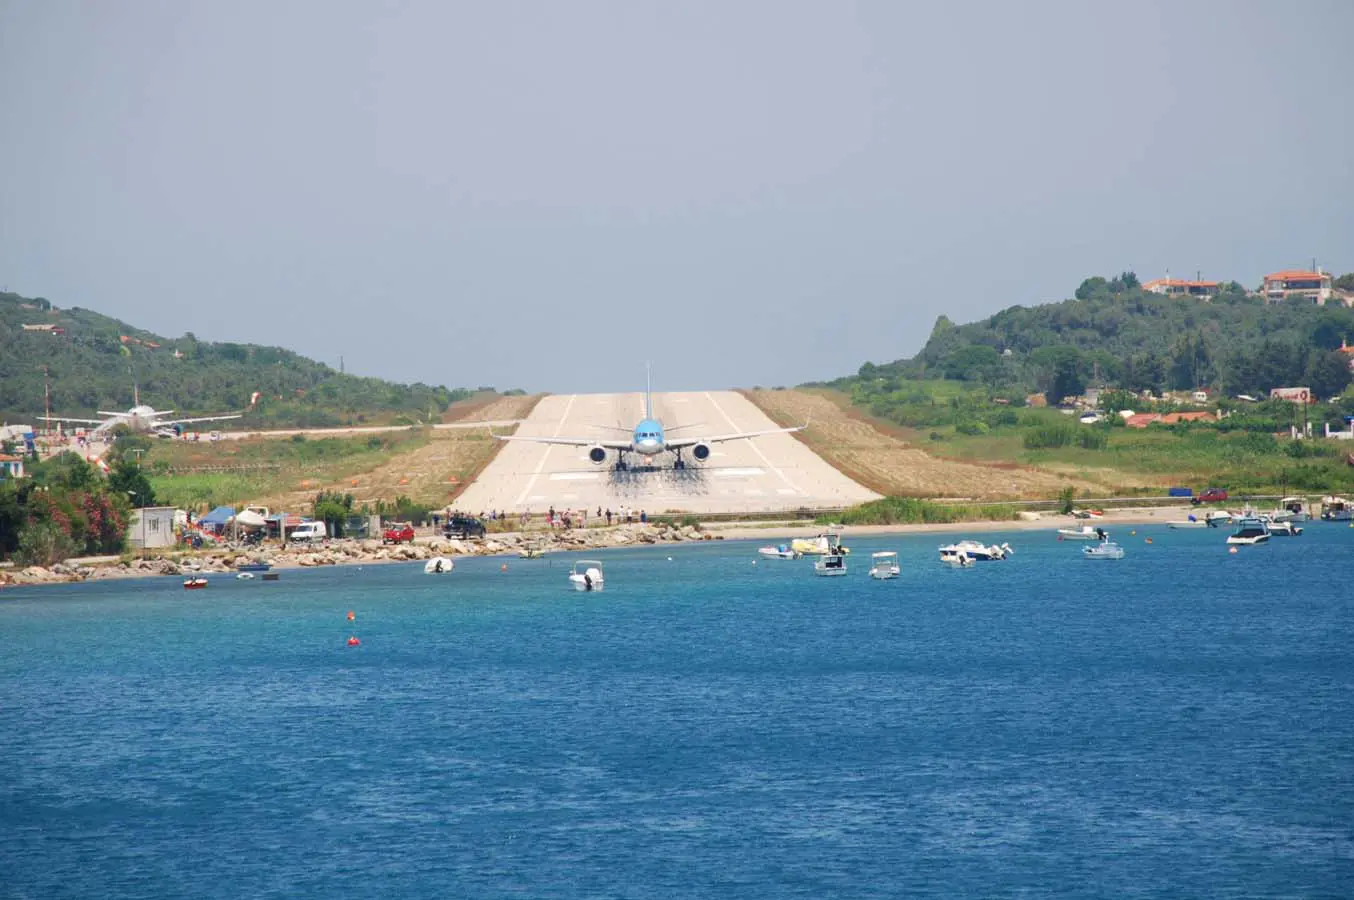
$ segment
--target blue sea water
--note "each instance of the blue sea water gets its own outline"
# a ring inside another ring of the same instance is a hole
[[[214,577],[207,591],[185,592],[175,577],[0,591],[0,895],[8,897],[556,897],[1351,897],[1354,882],[1354,529],[1312,522],[1303,536],[1227,554],[1221,531],[1117,530],[1127,559],[1091,561],[1047,531],[1000,535],[1017,549],[1011,560],[952,571],[936,563],[937,536],[855,539],[847,578],[814,578],[809,561],[753,563],[756,543],[728,542],[604,552],[606,592],[574,593],[564,579],[573,558],[459,560],[452,576],[427,577],[416,564],[285,572],[277,583]],[[869,551],[899,549],[904,575],[886,583],[866,578]]]

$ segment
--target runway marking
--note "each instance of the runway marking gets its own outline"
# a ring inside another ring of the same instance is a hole
[[[596,480],[600,477],[598,473],[576,472],[558,472],[549,474],[549,481],[556,481],[591,480]]]
[[[780,469],[773,465],[757,444],[756,439],[747,439],[752,448],[768,467],[790,488],[795,489],[796,493],[800,493],[796,487]],[[734,431],[739,431],[738,427],[731,417],[726,413],[709,392],[705,392],[705,397],[717,411],[729,424]]]
[[[744,468],[728,468],[712,470],[711,474],[717,477],[742,477],[759,476],[765,474],[765,470],[757,467],[748,467]]]
[[[525,501],[529,492],[534,486],[538,477],[542,471],[553,445],[547,444],[543,453],[530,479],[517,499],[515,506],[520,508]],[[564,411],[552,436],[557,438],[578,395],[570,395]]]
[[[784,495],[798,495],[798,492],[792,489],[782,488],[777,489],[777,494]]]
[[[744,494],[748,496],[762,496],[766,493],[760,489],[751,488],[744,490]]]

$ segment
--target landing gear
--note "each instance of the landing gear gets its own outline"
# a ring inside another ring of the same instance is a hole
[[[686,469],[686,463],[682,458],[680,449],[674,450],[675,457],[674,470],[680,471]]]

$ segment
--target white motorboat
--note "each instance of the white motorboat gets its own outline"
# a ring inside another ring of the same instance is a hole
[[[845,576],[847,572],[844,556],[837,554],[829,554],[823,556],[814,563],[814,571],[816,575],[825,576]]]
[[[574,565],[568,577],[569,581],[577,591],[601,591],[604,587],[604,575],[601,562],[594,560],[579,560]]]
[[[1101,541],[1105,539],[1106,534],[1103,528],[1090,525],[1084,525],[1077,528],[1058,528],[1057,533],[1060,540]]]
[[[1310,519],[1310,515],[1306,508],[1304,499],[1299,497],[1284,497],[1279,502],[1279,507],[1270,513],[1271,521],[1276,522],[1286,521],[1296,523],[1306,522]]]
[[[238,572],[236,576],[236,580],[253,580],[255,577],[254,573],[245,571],[246,572]]]
[[[1083,547],[1082,551],[1085,558],[1092,559],[1122,559],[1126,553],[1118,543],[1106,540],[1096,545]]]
[[[1267,542],[1270,536],[1270,531],[1265,522],[1258,518],[1244,518],[1238,521],[1239,527],[1238,531],[1228,537],[1225,543],[1235,545],[1252,545]]]
[[[940,552],[943,560],[947,553],[953,554],[961,551],[974,560],[981,561],[1003,560],[1014,552],[1010,545],[1005,543],[1001,545],[984,545],[977,541],[971,540],[963,540],[956,543],[940,547]]]
[[[1234,515],[1228,511],[1218,510],[1212,510],[1205,514],[1205,521],[1210,525],[1215,527],[1222,524],[1228,524],[1233,520]]]
[[[758,553],[762,558],[781,559],[791,560],[800,558],[802,554],[786,544],[781,544],[777,546],[768,546],[759,548]]]
[[[424,567],[424,574],[443,574],[452,572],[454,568],[454,561],[448,558],[439,556],[427,560]]]
[[[1320,516],[1323,521],[1351,521],[1351,503],[1344,498],[1336,496],[1327,496],[1322,498]]]
[[[1298,536],[1303,533],[1303,529],[1299,526],[1288,520],[1276,521],[1271,520],[1268,524],[1268,530],[1271,536],[1280,537]]]
[[[872,554],[872,566],[869,571],[870,577],[881,580],[895,578],[899,576],[901,572],[897,553],[892,551],[881,551]]]
[[[1216,527],[1215,523],[1197,517],[1191,513],[1186,520],[1172,520],[1167,522],[1168,527],[1172,529],[1188,529]]]
[[[944,564],[956,567],[970,567],[975,564],[975,560],[964,551],[950,548],[941,548],[940,555],[940,561]]]

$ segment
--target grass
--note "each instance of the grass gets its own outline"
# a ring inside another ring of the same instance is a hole
[[[1017,518],[1018,510],[1015,506],[1004,504],[981,505],[977,504],[945,504],[914,498],[890,497],[857,506],[838,514],[817,519],[818,524],[867,525],[917,524],[941,524],[974,521],[1011,521]]]
[[[415,450],[429,442],[428,434],[422,428],[380,435],[297,440],[265,438],[215,442],[156,442],[142,460],[159,503],[193,509],[253,502],[257,498],[293,491],[309,482],[325,483],[371,471],[394,455]],[[227,471],[202,471],[221,468]]]

